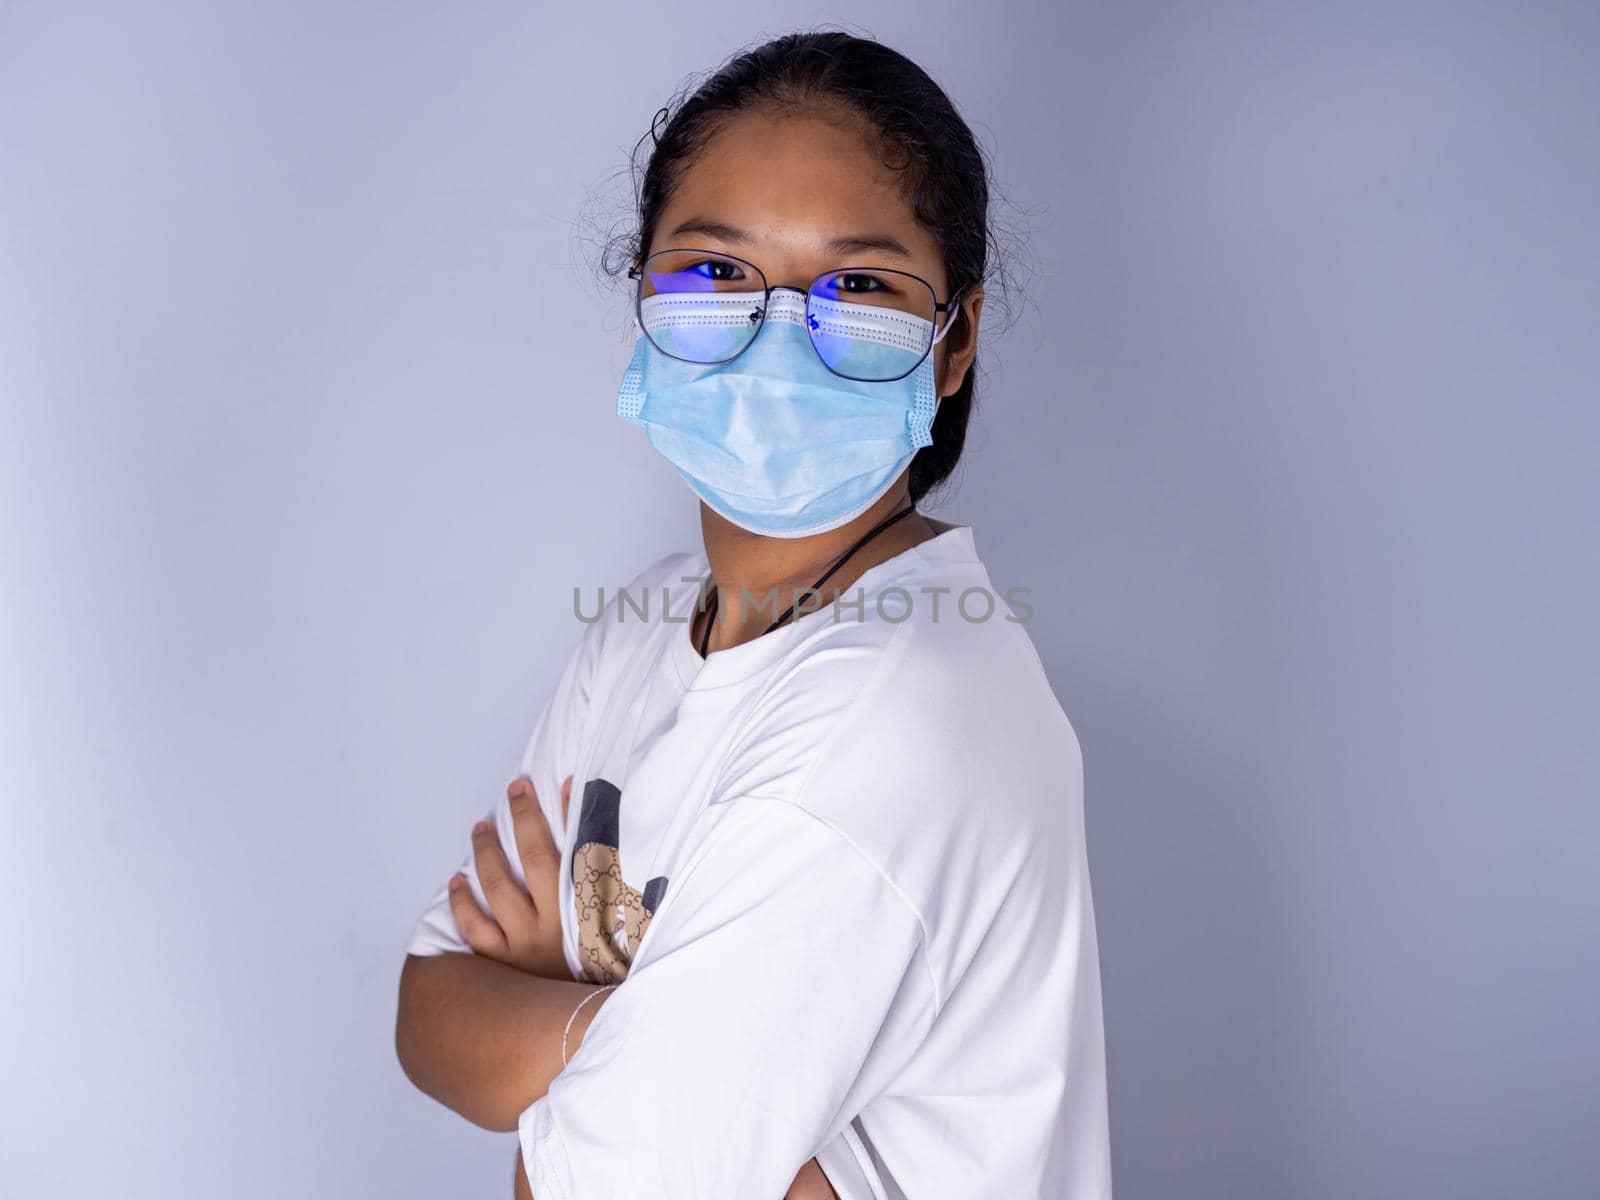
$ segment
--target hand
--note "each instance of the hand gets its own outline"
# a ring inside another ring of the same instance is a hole
[[[475,868],[491,911],[487,916],[480,910],[463,875],[453,876],[449,884],[449,902],[459,930],[475,953],[541,977],[564,980],[573,978],[564,955],[558,896],[559,852],[530,780],[521,777],[508,785],[507,794],[517,850],[526,881],[526,889],[514,877],[492,821],[478,822],[472,833]],[[568,776],[561,789],[563,822],[569,806],[572,778]]]

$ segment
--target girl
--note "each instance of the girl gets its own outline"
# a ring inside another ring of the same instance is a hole
[[[643,572],[587,629],[537,722],[506,800],[473,831],[471,855],[419,922],[402,979],[396,1044],[408,1075],[427,1093],[489,1128],[519,1130],[518,1191],[541,1199],[1110,1196],[1099,970],[1083,828],[1080,749],[1019,620],[993,588],[968,528],[924,517],[916,504],[956,466],[971,408],[989,234],[986,165],[967,126],[939,87],[910,60],[873,41],[828,31],[787,36],[736,57],[654,125],[628,260],[640,337],[618,393],[618,411],[676,466],[699,500],[704,552],[670,555]]]

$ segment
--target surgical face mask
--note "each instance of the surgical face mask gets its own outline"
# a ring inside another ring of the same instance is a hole
[[[680,361],[651,344],[679,345],[721,336],[717,331],[751,320],[752,304],[748,294],[657,295],[641,300],[638,317],[651,336],[641,333],[618,392],[618,415],[639,427],[707,505],[733,523],[760,535],[788,538],[824,533],[854,520],[885,495],[920,448],[932,443],[930,428],[937,404],[930,321],[871,305],[811,298],[810,332],[805,294],[773,289],[758,334],[734,360],[711,365]],[[921,354],[921,362],[903,378],[869,383],[836,375],[818,355],[825,352],[835,369],[870,378],[902,373]]]

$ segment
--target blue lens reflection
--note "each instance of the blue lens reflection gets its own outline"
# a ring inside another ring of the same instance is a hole
[[[845,377],[866,381],[887,381],[905,376],[923,360],[931,344],[933,329],[932,321],[901,309],[873,303],[853,303],[839,298],[841,294],[835,288],[815,287],[808,298],[807,329],[817,353],[829,369]]]
[[[698,272],[651,273],[651,283],[657,287],[657,293],[641,302],[641,313],[648,338],[665,354],[685,361],[707,364],[723,362],[735,357],[748,345],[759,326],[762,293],[715,291],[714,282]]]

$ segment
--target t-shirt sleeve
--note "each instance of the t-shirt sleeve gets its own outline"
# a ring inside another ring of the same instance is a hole
[[[592,625],[569,657],[556,686],[537,719],[515,772],[531,779],[541,807],[559,846],[562,842],[563,819],[560,792],[562,781],[575,768],[577,736],[591,695],[598,628]],[[460,932],[450,908],[446,879],[435,894],[415,926],[406,950],[409,954],[427,956],[453,952],[470,953],[470,948]],[[525,883],[508,802],[503,789],[491,815],[512,871],[519,883]],[[476,872],[469,836],[459,870],[465,874],[474,897],[486,913],[489,908]]]
[[[592,1200],[648,1195],[782,1197],[803,1165],[894,1079],[926,1035],[938,1007],[918,914],[881,870],[842,833],[789,802],[746,797],[707,809],[693,855],[671,884],[642,941],[627,977],[605,1000],[568,1065],[518,1122],[524,1164],[536,1200]]]

